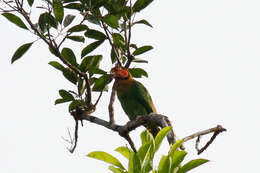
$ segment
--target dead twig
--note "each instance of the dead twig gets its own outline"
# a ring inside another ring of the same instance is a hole
[[[228,131],[220,125],[215,126],[217,127],[212,128],[202,131],[195,133],[184,138],[183,139],[184,142],[188,142],[187,141],[192,139],[198,137],[196,141],[195,147],[198,153],[199,154],[200,154],[208,148],[210,144],[214,141],[218,134],[222,133],[220,132]],[[213,133],[212,137],[210,139],[205,145],[205,146],[200,149],[199,148],[198,146],[200,142],[200,137],[204,135],[211,134],[209,133]]]

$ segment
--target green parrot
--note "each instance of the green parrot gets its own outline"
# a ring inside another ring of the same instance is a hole
[[[130,120],[135,120],[138,116],[147,115],[151,113],[157,113],[155,108],[151,97],[146,88],[139,82],[133,79],[132,75],[130,73],[126,68],[117,66],[113,68],[112,68],[110,72],[111,76],[115,79],[115,88],[118,98],[125,113],[126,113]],[[154,124],[150,123],[145,125],[145,126],[151,133],[154,137],[156,136],[159,131],[159,128]]]

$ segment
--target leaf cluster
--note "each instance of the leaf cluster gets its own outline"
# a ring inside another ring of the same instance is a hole
[[[128,160],[128,166],[126,169],[123,165],[117,158],[105,152],[101,151],[95,151],[88,154],[88,158],[89,157],[103,161],[110,164],[109,169],[110,170],[115,173],[150,173],[148,172],[157,173],[184,173],[189,171],[209,161],[205,159],[198,159],[192,160],[186,163],[182,163],[184,159],[187,154],[187,152],[178,149],[183,142],[183,140],[178,140],[175,144],[171,145],[169,150],[168,155],[163,155],[158,164],[158,168],[154,167],[154,155],[158,150],[163,140],[171,129],[171,127],[165,127],[160,131],[154,139],[152,135],[146,130],[142,132],[140,136],[141,138],[142,144],[136,153],[127,147],[119,147],[115,150],[123,156]]]
[[[37,6],[35,0],[28,0],[22,3],[16,0],[13,2],[8,2],[8,6],[12,10],[7,10],[1,13],[5,18],[17,26],[23,29],[31,32],[37,36],[36,40],[32,42],[23,44],[16,50],[11,59],[11,63],[15,62],[19,59],[31,48],[33,44],[39,40],[43,40],[49,47],[49,52],[59,59],[48,62],[52,67],[61,72],[64,77],[76,87],[76,91],[68,91],[63,89],[59,90],[60,98],[55,101],[55,104],[70,102],[69,108],[70,112],[78,106],[83,107],[88,107],[92,104],[91,97],[91,92],[102,92],[108,90],[108,85],[111,81],[109,73],[106,69],[101,68],[100,64],[103,62],[104,56],[95,53],[97,49],[106,43],[110,45],[111,49],[109,50],[110,54],[111,64],[119,64],[128,68],[132,62],[135,63],[147,63],[148,61],[139,57],[143,56],[147,52],[154,48],[149,45],[137,46],[137,44],[131,42],[132,29],[137,24],[143,24],[149,27],[153,27],[146,19],[135,20],[135,16],[146,8],[154,0],[42,0],[42,6]],[[148,77],[147,71],[139,67],[137,68],[129,68],[129,70],[133,77],[139,78],[143,76]],[[70,47],[64,47],[63,43],[69,40],[78,44],[81,49],[80,56]],[[36,8],[40,13],[36,22],[30,18],[31,14]],[[87,102],[85,96],[88,95]]]

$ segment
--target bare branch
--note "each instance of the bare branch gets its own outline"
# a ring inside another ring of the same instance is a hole
[[[114,110],[113,106],[115,99],[116,92],[115,88],[115,84],[114,82],[112,89],[111,96],[110,97],[109,108],[108,106],[109,112],[110,124],[114,124],[115,123],[114,116]]]
[[[212,128],[202,131],[195,133],[184,138],[183,137],[184,142],[185,142],[194,138],[198,137],[196,141],[195,147],[198,153],[199,154],[200,154],[208,148],[210,144],[214,141],[218,134],[222,133],[220,132],[228,131],[220,125],[215,126],[217,127]],[[206,144],[205,146],[200,149],[199,150],[198,144],[199,146],[200,138],[201,136],[209,134],[209,133],[213,133],[213,134],[211,138]]]

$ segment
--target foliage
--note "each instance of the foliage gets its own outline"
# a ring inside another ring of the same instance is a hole
[[[140,58],[145,53],[154,48],[149,45],[143,45],[139,46],[131,41],[132,28],[137,24],[142,24],[151,27],[153,26],[145,19],[135,20],[135,16],[145,9],[154,0],[46,0],[36,1],[32,0],[22,1],[15,0],[13,1],[1,1],[0,6],[3,4],[1,15],[9,21],[19,27],[36,35],[37,37],[34,42],[25,43],[17,49],[11,59],[11,63],[15,62],[19,59],[31,48],[33,44],[39,40],[43,40],[48,46],[51,53],[60,60],[50,61],[50,65],[62,73],[65,78],[75,86],[75,91],[67,91],[63,89],[59,91],[61,97],[55,101],[55,104],[70,102],[69,111],[79,106],[87,110],[93,107],[91,93],[107,91],[107,86],[111,81],[109,74],[106,70],[101,68],[100,65],[107,56],[94,53],[97,49],[105,44],[109,44],[111,48],[109,51],[110,54],[111,64],[120,64],[128,68],[132,62],[135,63],[147,63],[148,61]],[[129,68],[130,71],[134,77],[139,78],[143,76],[148,77],[147,71],[139,67],[137,68]],[[63,44],[68,41],[72,41],[79,45],[81,52],[74,52],[72,47],[64,47]],[[30,17],[38,14],[38,19],[34,20]],[[81,54],[79,57],[75,55]],[[32,15],[33,11],[36,14]]]
[[[142,145],[141,146],[136,153],[127,147],[119,147],[115,150],[125,157],[128,161],[128,168],[126,169],[123,165],[118,159],[111,155],[105,152],[101,151],[95,151],[88,154],[88,157],[94,158],[111,164],[109,167],[110,170],[115,173],[146,173],[150,172],[157,173],[184,173],[189,171],[209,161],[205,159],[198,159],[192,160],[186,163],[182,163],[184,159],[187,154],[187,152],[179,150],[180,145],[182,144],[183,140],[178,140],[175,144],[171,145],[169,150],[168,155],[163,155],[161,158],[157,168],[154,165],[154,155],[158,150],[163,140],[167,134],[171,129],[170,127],[165,127],[160,131],[154,139],[152,135],[146,130],[142,132],[140,136],[142,141]]]

